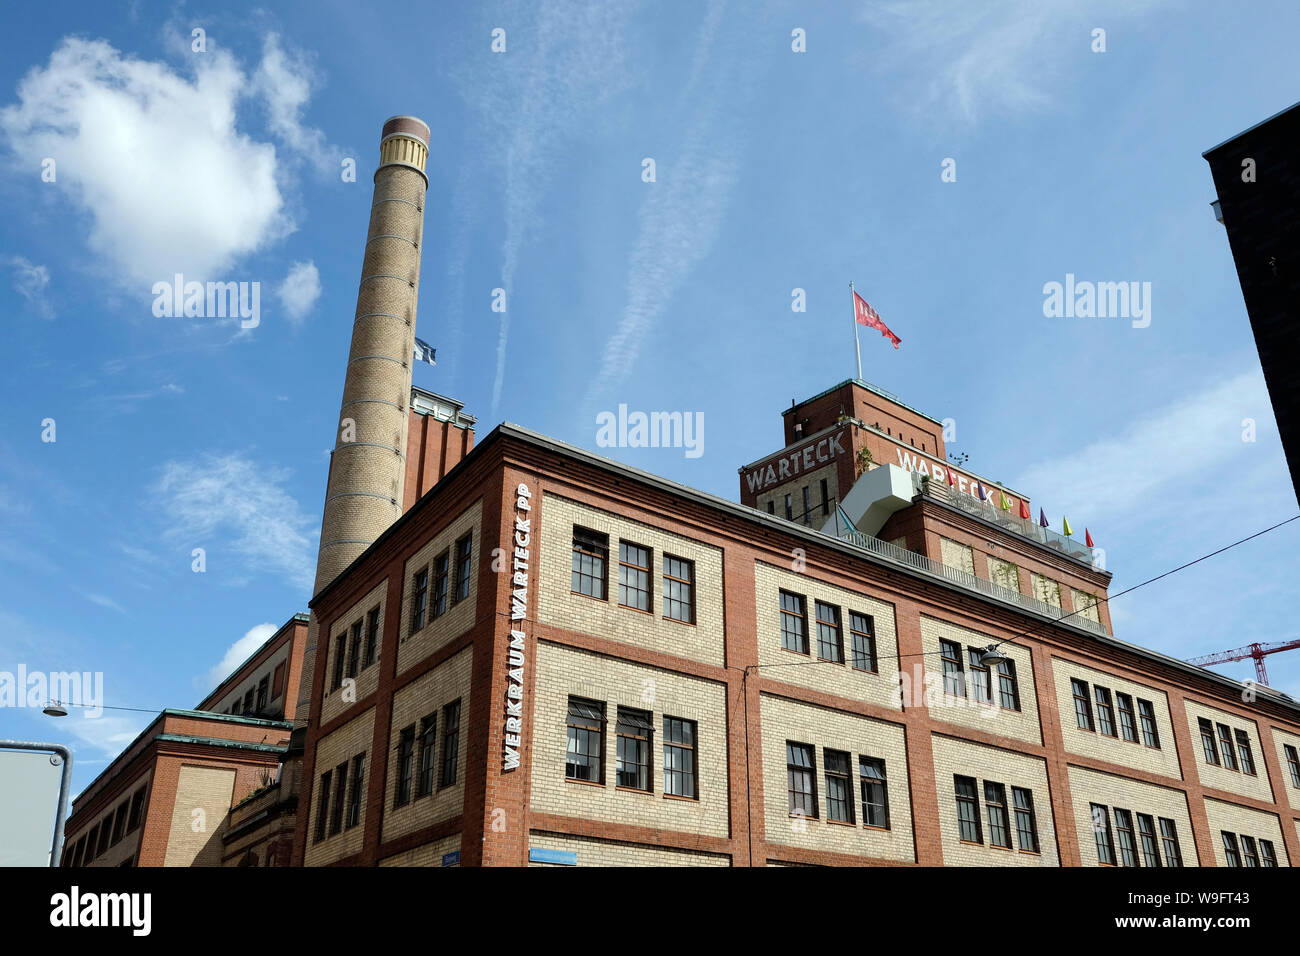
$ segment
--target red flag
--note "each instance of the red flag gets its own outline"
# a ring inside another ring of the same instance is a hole
[[[1019,515],[1021,519],[1028,520],[1032,520],[1031,513],[1027,504],[1024,500],[1021,500],[1019,507]]]
[[[883,336],[891,340],[893,346],[897,349],[901,341],[883,322],[876,311],[854,290],[855,319],[858,324],[879,330]]]
[[[1086,545],[1090,548],[1095,546],[1090,534],[1087,528],[1085,528]]]
[[[950,468],[946,468],[948,482],[950,486],[955,487],[957,486],[953,470]]]

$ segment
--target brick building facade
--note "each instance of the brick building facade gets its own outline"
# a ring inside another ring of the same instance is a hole
[[[1091,550],[1019,518],[1020,493],[945,463],[942,424],[855,380],[787,411],[783,450],[741,469],[741,505],[690,489],[508,424],[494,429],[311,602],[324,637],[313,668],[293,862],[308,865],[1128,865],[1292,865],[1300,852],[1300,708],[1283,694],[1233,681],[1114,637],[1105,598],[1110,579]],[[353,679],[340,660],[357,625],[375,635],[373,660]],[[783,497],[808,482],[810,503],[785,517]],[[992,504],[969,492],[972,486],[994,491]]]

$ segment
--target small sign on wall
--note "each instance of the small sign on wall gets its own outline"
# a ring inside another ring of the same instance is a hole
[[[561,851],[538,848],[530,848],[529,861],[556,865],[577,866],[577,853],[572,851]]]

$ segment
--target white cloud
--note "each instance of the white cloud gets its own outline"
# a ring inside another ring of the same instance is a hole
[[[1110,28],[1164,4],[1162,0],[1069,0],[994,0],[973,4],[956,4],[943,0],[907,0],[903,2],[873,3],[863,9],[863,17],[882,40],[870,52],[872,64],[887,72],[900,74],[898,86],[917,111],[931,116],[936,110],[972,123],[991,113],[1017,114],[1046,108],[1054,101],[1050,91],[1074,53],[1090,53],[1093,27]]]
[[[320,85],[321,79],[308,56],[300,52],[288,52],[281,48],[279,34],[272,33],[265,38],[262,59],[252,78],[253,88],[265,104],[270,128],[287,147],[307,160],[323,175],[339,175],[340,150],[328,144],[322,131],[304,124],[302,116],[314,89]]]
[[[1244,372],[1130,422],[1111,437],[1102,438],[1069,455],[1032,466],[1012,484],[1050,499],[1056,511],[1078,516],[1075,526],[1086,516],[1095,525],[1106,519],[1113,519],[1144,506],[1161,506],[1173,488],[1197,489],[1197,478],[1236,461],[1256,463],[1255,444],[1242,442],[1242,419],[1254,418],[1261,433],[1272,428],[1272,411],[1261,370]]]
[[[55,184],[90,215],[89,245],[127,286],[147,288],[180,272],[189,280],[230,279],[227,271],[237,260],[289,234],[294,228],[278,183],[277,148],[270,142],[259,142],[237,128],[237,106],[251,95],[266,99],[272,134],[292,138],[288,150],[318,149],[323,136],[302,126],[299,116],[310,88],[301,61],[284,55],[274,37],[267,39],[263,62],[252,83],[231,54],[217,49],[189,59],[188,76],[161,62],[134,59],[105,42],[66,37],[45,66],[32,69],[17,86],[17,102],[0,110],[0,127],[16,162],[36,168],[46,156],[57,161]]]
[[[110,598],[99,594],[91,593],[85,593],[86,599],[97,605],[110,609],[122,614],[127,614],[126,610]]]
[[[206,549],[208,574],[220,567],[216,560],[219,550],[225,546],[245,560],[245,567],[226,570],[268,570],[282,575],[294,586],[308,591],[314,576],[314,538],[317,532],[309,518],[282,485],[289,475],[285,470],[261,466],[235,453],[223,456],[207,455],[193,460],[167,462],[154,489],[168,521],[167,538],[182,543],[187,550],[198,546]]]
[[[277,631],[276,627],[269,623],[262,623],[250,629],[227,649],[220,662],[207,673],[207,688],[211,690],[227,677],[255,651]]]
[[[313,261],[294,262],[286,277],[275,291],[291,323],[296,326],[300,325],[317,301],[321,293],[319,272]]]
[[[13,273],[13,287],[28,303],[37,315],[45,319],[52,319],[54,315],[53,308],[46,298],[46,294],[50,281],[50,273],[46,266],[34,264],[22,256],[12,256],[7,259]]]

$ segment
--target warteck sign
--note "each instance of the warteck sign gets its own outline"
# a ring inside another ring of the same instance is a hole
[[[525,634],[514,624],[526,618],[529,572],[528,563],[531,534],[529,513],[531,494],[527,486],[521,482],[516,489],[516,509],[510,607],[511,629],[509,633],[508,662],[508,677],[506,690],[502,772],[508,772],[518,768],[520,764],[519,748],[522,737],[523,697],[525,656]]]
[[[779,485],[805,472],[813,470],[834,460],[837,456],[845,453],[844,441],[847,429],[842,429],[832,435],[809,443],[794,452],[770,459],[766,464],[761,464],[745,476],[750,493],[755,493],[771,486]]]

